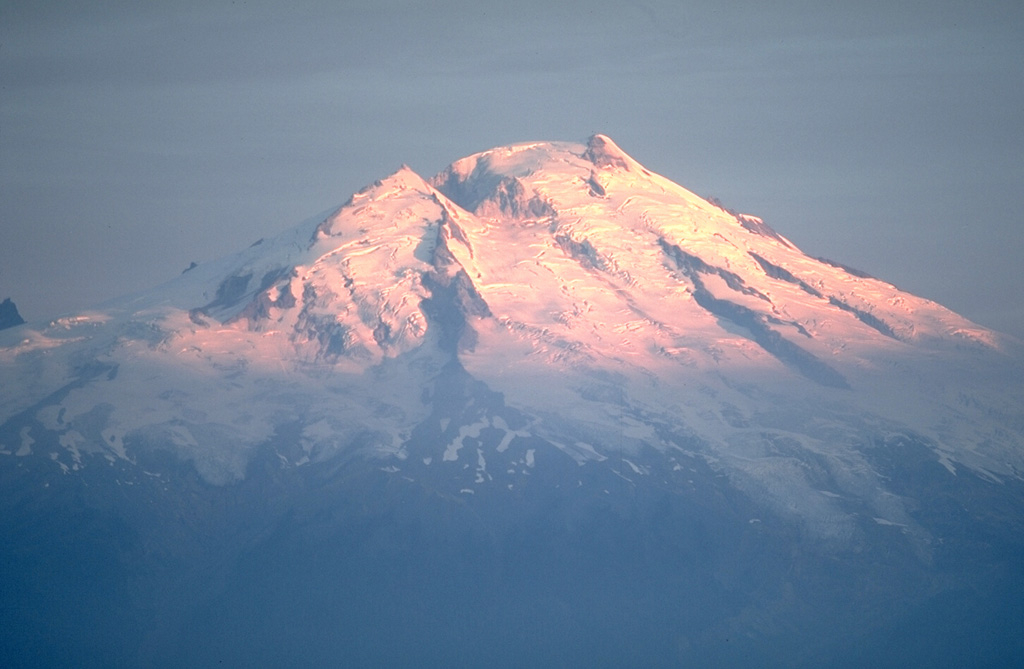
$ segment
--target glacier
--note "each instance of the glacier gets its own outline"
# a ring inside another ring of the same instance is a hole
[[[35,569],[54,557],[38,548],[63,535],[114,584],[134,583],[113,610],[153,613],[133,634],[134,646],[93,656],[101,662],[209,661],[220,648],[238,663],[254,659],[228,632],[195,629],[223,617],[269,631],[250,611],[294,632],[297,624],[268,611],[299,612],[310,598],[326,620],[302,619],[302,628],[345,627],[369,640],[307,641],[315,659],[346,648],[356,665],[457,651],[433,637],[438,614],[456,605],[470,612],[446,625],[451,634],[474,635],[471,665],[513,642],[481,619],[545,639],[508,656],[511,664],[612,658],[654,664],[761,657],[771,664],[812,665],[846,652],[850,662],[924,658],[922,621],[933,615],[955,628],[956,600],[1011,616],[989,657],[1019,657],[1020,607],[1005,599],[1022,546],[1024,447],[1024,344],[863,273],[811,257],[756,216],[731,212],[646,169],[604,135],[583,142],[536,142],[500,147],[461,159],[428,180],[406,166],[355,194],[342,206],[221,260],[196,266],[166,284],[78,313],[0,331],[0,472],[4,476],[5,555],[16,574],[45,590],[53,585]],[[29,542],[26,525],[33,516],[80,519]],[[642,619],[648,651],[605,647]],[[331,575],[345,583],[335,593],[370,613],[322,599]],[[901,632],[909,655],[884,654],[879,640]],[[963,658],[978,650],[970,642],[938,658]],[[26,608],[53,600],[28,594],[14,600]],[[395,627],[396,643],[390,656],[380,630]],[[194,632],[203,640],[190,650],[176,641]],[[174,594],[179,581],[211,594]],[[421,571],[414,556],[450,576]],[[552,629],[568,636],[558,651]]]

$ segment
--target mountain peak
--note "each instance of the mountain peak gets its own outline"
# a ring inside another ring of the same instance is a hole
[[[432,410],[417,391],[398,401],[391,386],[363,387],[366,374],[411,373],[421,382],[449,363],[502,395],[509,406],[536,419],[539,430],[560,443],[566,421],[587,432],[587,450],[565,445],[568,456],[586,461],[624,450],[665,449],[668,443],[645,430],[610,439],[625,413],[658,417],[667,424],[686,416],[686,431],[715,457],[725,458],[752,438],[743,427],[764,415],[758,397],[787,395],[786,421],[813,444],[822,438],[817,417],[847,406],[881,423],[899,425],[911,415],[916,432],[928,435],[951,468],[954,461],[1005,476],[1020,458],[1003,450],[1006,440],[984,437],[979,398],[954,409],[921,389],[943,387],[944,371],[921,362],[938,355],[963,375],[1004,364],[991,355],[994,336],[943,308],[878,281],[808,257],[753,216],[731,214],[641,166],[604,134],[580,142],[534,142],[494,148],[456,161],[428,182],[405,165],[355,194],[336,213],[176,279],[180,294],[196,296],[186,307],[153,298],[150,310],[107,320],[127,334],[92,340],[96,320],[62,321],[24,346],[64,349],[70,362],[82,358],[81,347],[94,346],[103,358],[134,360],[135,350],[111,343],[143,336],[160,365],[237,370],[237,406],[274,402],[262,394],[270,379],[330,376],[336,388],[357,388],[349,424],[376,434],[369,449],[381,455],[403,448],[403,431]],[[126,405],[112,434],[126,440],[180,410],[158,395],[145,410]],[[231,477],[244,470],[243,452],[275,428],[270,405],[262,417],[235,429],[244,445],[231,454],[213,447],[211,458],[230,455]],[[316,398],[302,420],[331,416],[335,405]],[[967,434],[985,447],[952,455],[952,443]],[[10,406],[24,405],[30,394],[19,390]],[[380,415],[406,416],[397,429]],[[885,370],[916,368],[917,372],[894,377]]]
[[[14,302],[9,298],[5,298],[0,305],[0,330],[17,326],[25,323],[18,310]]]
[[[618,167],[629,171],[635,167],[639,166],[637,162],[627,154],[608,136],[601,134],[594,134],[588,139],[584,156],[599,168]]]
[[[354,194],[345,205],[321,223],[316,232],[329,236],[340,234],[343,224],[338,221],[352,221],[351,217],[343,216],[353,209],[363,211],[365,207],[372,204],[376,213],[376,220],[389,219],[389,216],[412,200],[425,197],[435,197],[436,191],[432,186],[407,165],[403,164],[400,168],[388,176],[378,180]],[[365,229],[366,221],[358,222],[356,230]]]
[[[1024,509],[1024,354],[950,311],[879,280],[809,257],[754,216],[730,212],[643,168],[605,135],[584,142],[536,142],[495,148],[457,161],[427,182],[406,165],[355,194],[339,208],[225,258],[204,263],[159,288],[95,310],[0,332],[0,561],[5,567],[5,639],[36,638],[39,619],[57,623],[49,637],[110,644],[111,652],[78,663],[153,665],[160,660],[122,653],[130,637],[157,657],[161,638],[174,653],[196,647],[196,632],[225,629],[223,641],[206,636],[208,657],[167,662],[200,667],[234,643],[252,646],[252,656],[228,655],[230,664],[287,664],[307,655],[310,638],[338,639],[338,647],[308,663],[328,664],[342,656],[366,665],[449,664],[430,652],[432,638],[458,648],[457,663],[488,664],[527,652],[523,664],[554,648],[561,664],[738,664],[753,640],[814,667],[859,648],[868,629],[891,659],[893,635],[871,632],[886,620],[907,629],[933,625],[933,601],[950,601],[948,627],[962,640],[963,611],[991,610],[963,593],[989,591],[998,606],[976,629],[985,641],[1018,616]],[[807,654],[806,634],[846,628],[853,615],[866,622],[831,653]],[[37,656],[0,643],[0,665]],[[776,643],[765,631],[773,621],[802,635]],[[563,653],[567,641],[598,650],[584,659]],[[219,615],[231,609],[251,615],[260,628]],[[378,655],[405,634],[405,655]],[[917,599],[896,611],[893,587]],[[671,656],[635,656],[644,647],[672,649]],[[39,592],[52,593],[52,603],[26,608]],[[78,654],[62,646],[55,666]],[[488,650],[467,656],[465,639]]]
[[[423,177],[416,172],[408,165],[403,163],[400,167],[389,175],[376,181],[367,188],[360,191],[359,193],[374,192],[376,199],[380,197],[382,192],[387,192],[391,189],[431,192],[432,188]]]

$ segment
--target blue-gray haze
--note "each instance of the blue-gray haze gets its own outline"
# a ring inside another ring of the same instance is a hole
[[[934,299],[990,327],[1024,337],[1024,298],[1019,290],[1019,256],[1024,244],[1024,150],[1024,6],[1017,2],[746,3],[742,2],[298,2],[71,3],[6,0],[0,7],[0,295],[13,297],[28,320],[44,319],[169,279],[188,266],[235,250],[345,200],[351,192],[407,163],[427,177],[457,157],[502,144],[539,139],[580,140],[594,132],[607,133],[645,165],[731,208],[761,215],[812,255],[832,257]]]

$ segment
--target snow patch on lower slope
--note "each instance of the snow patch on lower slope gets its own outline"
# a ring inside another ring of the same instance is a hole
[[[445,447],[442,459],[444,461],[454,461],[458,460],[459,452],[463,447],[463,443],[466,437],[479,438],[481,429],[491,426],[489,420],[486,420],[472,424],[460,426],[458,436]]]

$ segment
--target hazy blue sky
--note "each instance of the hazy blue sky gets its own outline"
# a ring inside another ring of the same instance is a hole
[[[1024,337],[1024,2],[722,2],[407,2],[401,1],[264,3],[220,1],[143,3],[0,0],[0,298],[10,295],[28,320],[44,319],[173,278],[190,263],[228,254],[346,200],[353,191],[406,163],[428,177],[456,158],[502,144],[541,139],[582,140],[594,132],[607,133],[640,162],[704,196],[716,196],[729,208],[760,215],[805,250],[861,268],[988,325]]]

